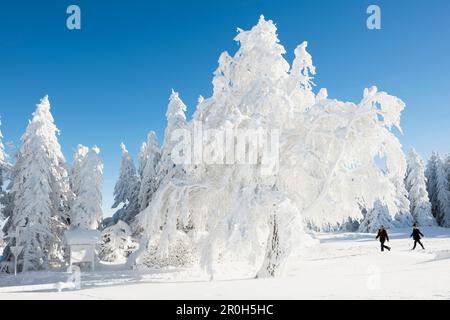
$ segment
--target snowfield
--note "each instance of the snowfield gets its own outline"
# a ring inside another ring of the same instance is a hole
[[[29,272],[15,276],[2,274],[0,278],[0,299],[196,299],[450,299],[450,229],[432,227],[421,229],[425,236],[423,240],[426,250],[419,248],[411,252],[412,240],[408,238],[411,230],[407,229],[390,230],[392,252],[381,253],[374,234],[352,233],[315,233],[320,242],[304,251],[301,257],[292,258],[289,262],[286,276],[273,279],[234,279],[209,281],[201,270],[181,269],[142,271],[127,270],[123,265],[102,264],[95,273],[82,273],[81,290],[64,290],[58,293],[52,286],[57,283],[66,281],[68,275],[63,272]]]

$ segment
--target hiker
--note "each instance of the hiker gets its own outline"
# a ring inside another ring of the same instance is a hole
[[[414,245],[412,249],[410,250],[415,250],[417,243],[419,243],[423,250],[424,249],[425,249],[423,245],[420,240],[422,236],[423,237],[424,236],[419,229],[418,229],[416,224],[413,225],[413,230],[411,235],[409,236],[412,237],[413,237],[414,243]]]
[[[389,242],[389,237],[384,227],[384,225],[381,225],[378,231],[378,233],[376,239],[380,239],[381,246],[381,250],[383,253],[384,249],[386,249],[390,251],[392,249],[388,246],[385,246],[384,244],[386,241]]]

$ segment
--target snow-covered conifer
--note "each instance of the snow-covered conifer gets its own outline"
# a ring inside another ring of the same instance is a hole
[[[431,212],[431,205],[428,194],[426,185],[427,181],[425,175],[425,166],[423,161],[413,147],[409,153],[407,158],[408,170],[407,168],[406,187],[410,204],[410,210],[415,222],[420,226],[433,226],[437,224]]]
[[[0,225],[2,225],[5,217],[9,216],[8,210],[10,210],[10,206],[8,202],[10,201],[11,195],[7,193],[4,187],[8,178],[11,167],[9,163],[7,154],[6,154],[3,142],[3,135],[0,129]],[[3,238],[3,232],[4,231],[0,230],[0,237]],[[1,239],[0,242],[4,242]],[[1,126],[1,120],[0,123]]]
[[[436,219],[439,225],[445,227],[450,227],[450,191],[448,177],[448,172],[446,169],[445,163],[442,158],[438,158],[437,162],[436,173],[436,188],[437,186],[436,194],[437,202],[439,207],[439,211]]]
[[[169,174],[168,178],[172,178],[183,170],[183,166],[179,164],[174,163],[172,155],[175,146],[179,141],[173,141],[173,135],[176,130],[185,129],[187,128],[185,111],[186,112],[187,108],[186,106],[179,96],[179,93],[172,90],[169,100],[168,108],[166,112],[167,126],[164,135],[164,143],[161,152],[161,160],[158,165],[158,179],[164,179]]]
[[[414,219],[410,211],[410,203],[407,190],[405,186],[405,180],[404,175],[400,177],[396,177],[393,182],[396,191],[394,196],[395,200],[394,201],[396,205],[394,217],[394,225],[399,228],[406,227],[410,227],[414,224]]]
[[[437,177],[436,173],[439,156],[436,152],[433,151],[431,156],[428,161],[426,166],[425,175],[427,179],[427,189],[431,205],[431,212],[435,218],[439,217],[440,210],[439,205],[437,198]]]
[[[76,189],[78,193],[71,208],[71,224],[72,228],[98,229],[101,223],[102,217],[102,194],[103,172],[103,165],[99,156],[100,150],[96,147],[92,147],[83,159],[79,170]]]
[[[373,208],[368,211],[365,216],[358,229],[358,232],[375,233],[379,228],[382,224],[386,229],[393,228],[393,223],[392,218],[387,207],[378,199],[377,199],[374,204]]]
[[[82,170],[83,166],[83,162],[86,156],[89,151],[89,148],[80,144],[79,144],[74,152],[72,166],[70,173],[70,179],[72,190],[72,191],[76,197],[77,196],[79,192],[78,193],[78,188],[80,185],[80,179],[83,178],[79,175]]]
[[[7,171],[9,167],[8,160],[7,162],[7,157],[4,146],[3,141],[3,136],[1,130],[0,131],[0,198],[3,192],[3,186],[6,176]],[[1,122],[0,120],[0,124],[1,126]]]
[[[9,174],[11,169],[11,165],[8,160],[8,156],[7,156],[3,142],[3,135],[0,129],[0,210],[5,204],[6,206],[5,200],[6,202],[6,192],[4,189],[6,181],[9,177]],[[1,209],[0,211],[0,219],[2,215],[2,211]],[[1,120],[0,122],[0,127],[1,125]]]
[[[10,247],[14,245],[20,245],[24,247],[19,259],[19,269],[25,271],[46,268],[53,263],[60,263],[62,259],[62,242],[63,232],[67,229],[68,219],[68,204],[71,194],[66,166],[57,137],[58,130],[54,124],[53,118],[50,112],[50,105],[47,95],[40,102],[22,138],[22,144],[18,153],[12,174],[11,191],[13,195],[13,211],[5,227],[8,234],[18,233],[19,237],[9,238],[8,246],[5,250],[2,265],[4,269],[10,270],[12,259]]]
[[[140,178],[141,179],[142,179],[143,173],[147,158],[147,143],[146,141],[142,143],[138,154],[138,174]]]
[[[156,133],[152,131],[148,134],[148,138],[146,142],[141,149],[140,158],[140,188],[138,197],[139,207],[141,211],[147,208],[155,191],[156,191],[158,179],[157,178],[157,170],[160,159],[160,148],[157,140]]]
[[[125,145],[122,142],[121,146],[122,154],[122,158],[119,178],[114,189],[114,203],[112,207],[113,209],[121,205],[121,207],[113,216],[114,223],[120,220],[124,220],[127,224],[131,222],[139,211],[138,200],[139,184],[139,180],[134,163]]]

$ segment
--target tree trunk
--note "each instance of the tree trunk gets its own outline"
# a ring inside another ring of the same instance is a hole
[[[264,260],[261,269],[257,272],[256,278],[263,278],[276,277],[282,274],[283,268],[285,264],[285,253],[283,248],[282,248],[280,236],[279,223],[276,215],[273,215],[270,220],[270,230],[271,230],[267,244],[266,252]]]

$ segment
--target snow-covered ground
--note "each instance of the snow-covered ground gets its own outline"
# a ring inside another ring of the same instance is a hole
[[[16,292],[33,289],[29,285],[56,283],[67,279],[67,274],[60,272],[43,272],[22,274],[18,276],[0,275],[0,300],[7,299],[425,299],[450,299],[450,229],[438,228],[422,228],[426,236],[423,240],[426,250],[417,247],[415,252],[410,251],[413,242],[408,237],[411,229],[390,230],[392,251],[381,253],[373,234],[346,233],[316,233],[320,243],[306,250],[301,260],[290,261],[286,277],[274,279],[248,279],[215,281],[209,282],[197,272],[190,270],[170,270],[162,272],[140,272],[127,270],[121,265],[103,265],[94,273],[82,273],[82,290],[64,290],[59,293],[41,286],[41,291],[25,292]]]

